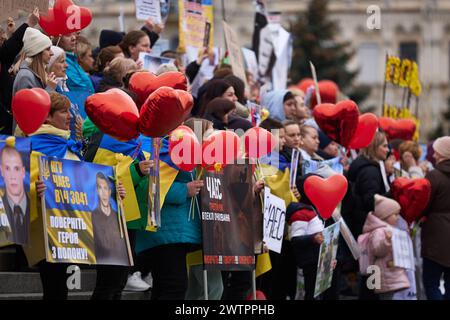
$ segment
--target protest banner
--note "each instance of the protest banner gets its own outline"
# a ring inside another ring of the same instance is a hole
[[[286,217],[286,208],[284,200],[270,193],[270,189],[266,187],[264,195],[265,199],[264,206],[264,241],[269,250],[279,253],[281,253],[282,243],[284,235],[284,228]]]
[[[0,135],[0,246],[12,243],[24,245],[29,244],[30,206],[30,139],[18,138]]]
[[[360,248],[356,240],[350,230],[345,221],[342,217],[340,211],[341,213],[341,203],[334,211],[332,215],[334,221],[336,222],[340,222],[340,230],[341,234],[347,245],[352,254],[353,258],[356,260],[358,260],[361,254]]]
[[[203,237],[203,255],[205,270],[252,270],[255,264],[254,251],[253,224],[254,208],[253,204],[254,198],[252,184],[252,171],[250,165],[233,164],[225,166],[220,172],[205,172],[204,179],[205,186],[201,192],[201,213]]]
[[[142,51],[139,55],[139,60],[143,62],[143,68],[155,74],[160,66],[163,64],[174,64],[174,59],[173,59],[157,56],[143,52]]]
[[[315,298],[326,290],[331,287],[333,272],[332,263],[336,258],[340,228],[340,222],[337,222],[332,225],[326,228],[322,231],[324,239],[323,243],[321,244],[317,272],[314,295]]]
[[[178,0],[179,20],[179,50],[183,52],[187,51],[187,47],[193,47],[199,49],[203,47],[204,40],[205,36],[206,24],[210,23],[210,32],[209,47],[213,46],[214,23],[213,12],[213,4],[212,0]]]
[[[239,78],[244,81],[246,87],[248,87],[245,70],[245,66],[243,56],[240,47],[237,34],[235,32],[224,20],[223,22],[223,26],[225,37],[228,54],[229,60],[230,60],[230,64],[233,70],[233,74]]]
[[[386,55],[385,70],[385,77],[383,86],[382,107],[381,113],[383,117],[388,117],[394,119],[410,119],[414,121],[416,125],[416,131],[412,140],[417,141],[419,138],[419,133],[420,121],[418,120],[419,116],[419,100],[422,90],[422,85],[420,81],[419,68],[417,62],[409,59],[404,59],[394,56]],[[388,95],[388,84],[390,89],[390,93],[394,94],[397,89],[403,90],[401,102],[395,101],[391,95]],[[413,97],[415,101],[415,110],[413,113],[411,106],[411,100]]]
[[[78,161],[74,161],[42,156],[39,162],[40,175],[46,186],[45,199],[43,206],[43,219],[47,262],[60,263],[96,264],[129,266],[133,264],[121,203],[117,201],[115,182],[115,173],[113,167]]]
[[[258,80],[258,63],[256,55],[254,51],[246,48],[241,48],[244,59],[246,66],[246,70],[250,71],[253,77],[253,80],[256,81]]]
[[[162,22],[160,2],[159,0],[135,0],[136,15],[136,19],[139,20],[146,20],[150,18],[156,23],[158,23],[158,24]]]
[[[392,232],[392,246],[393,254],[394,266],[410,270],[415,270],[414,255],[412,243],[411,239],[406,231],[401,230],[397,228],[389,228]]]

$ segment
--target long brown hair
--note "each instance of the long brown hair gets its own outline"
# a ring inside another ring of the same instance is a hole
[[[125,56],[125,57],[130,58],[131,56],[129,49],[130,46],[137,46],[141,38],[146,37],[147,35],[144,31],[138,30],[133,30],[126,34],[119,45],[119,46],[122,50]]]

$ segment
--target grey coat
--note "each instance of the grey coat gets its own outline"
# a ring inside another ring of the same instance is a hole
[[[46,88],[43,83],[39,77],[28,67],[28,64],[25,60],[20,66],[19,70],[15,78],[13,86],[13,97],[16,92],[22,89],[42,88],[50,92],[51,88],[47,86]]]

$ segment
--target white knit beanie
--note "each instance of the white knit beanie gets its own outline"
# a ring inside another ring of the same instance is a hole
[[[48,70],[50,70],[54,63],[58,60],[61,55],[65,53],[65,51],[61,48],[57,46],[53,46],[52,45],[51,50],[53,54],[53,55],[50,59],[48,66]]]
[[[48,37],[38,30],[30,27],[28,27],[25,32],[23,37],[23,41],[24,45],[22,50],[26,57],[32,57],[40,53],[46,49],[51,47],[52,43],[49,37]]]

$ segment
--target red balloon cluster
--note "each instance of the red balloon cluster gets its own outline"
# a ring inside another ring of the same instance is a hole
[[[358,125],[355,133],[349,145],[350,149],[359,149],[367,147],[371,142],[378,128],[378,120],[377,116],[371,113],[365,113],[367,114],[360,115],[358,121]]]
[[[160,87],[170,87],[174,89],[187,91],[187,80],[185,75],[181,72],[171,71],[172,72],[167,72],[157,76],[150,72],[138,72],[133,75],[130,79],[129,84],[129,89],[133,92],[138,96],[138,103],[140,107],[144,103],[150,95]]]
[[[93,123],[103,132],[121,141],[127,141],[138,137],[139,133],[138,129],[139,113],[137,107],[131,97],[123,91],[115,88],[102,93],[95,94],[88,97],[85,103],[85,109],[87,114]]]
[[[258,159],[265,156],[273,151],[277,145],[277,141],[273,135],[268,131],[262,128],[258,127],[254,127],[246,131],[242,138],[246,155],[250,158],[254,159]]]
[[[92,21],[92,14],[89,8],[77,6],[70,0],[56,0],[54,7],[49,9],[46,16],[41,15],[39,23],[43,30],[50,36],[58,36],[65,35],[80,31],[87,27]]]
[[[19,127],[24,133],[28,135],[35,132],[45,121],[49,114],[51,107],[51,100],[49,94],[44,89],[38,88],[34,88],[32,89],[22,89],[15,94],[12,100],[12,109],[13,115]]]
[[[337,142],[346,148],[357,149],[363,148],[369,145],[373,138],[378,127],[378,120],[375,114],[367,113],[359,116],[359,109],[355,102],[348,100],[344,100],[335,105],[331,104],[323,104],[316,106],[313,112],[313,115],[320,129],[331,139]]]
[[[311,176],[306,179],[304,185],[305,194],[318,211],[321,217],[325,220],[329,219],[337,206],[342,200],[347,192],[348,184],[347,179],[342,175],[334,175],[326,179],[324,179],[318,176]]]
[[[182,171],[192,171],[196,166],[196,165],[201,163],[201,156],[202,148],[197,138],[192,130],[186,126],[182,125],[175,129],[169,136],[169,151],[172,162]]]
[[[392,183],[391,190],[393,198],[400,204],[401,210],[400,214],[407,222],[409,224],[419,219],[428,205],[431,194],[431,183],[426,179],[418,179],[398,178]]]
[[[357,129],[359,118],[359,112],[357,104],[350,100],[344,100],[335,105],[333,104],[323,104],[319,105],[314,108],[313,115],[321,130],[331,139],[345,147],[349,146],[354,136]]]
[[[336,83],[330,80],[323,80],[318,82],[319,91],[321,98],[321,103],[330,103],[335,104],[337,100],[337,96],[339,91],[339,88]],[[312,78],[307,78],[300,81],[297,86],[301,90],[305,93],[310,86],[315,84]],[[317,104],[317,101],[315,91],[314,92],[311,97],[310,109],[314,109]]]
[[[150,137],[161,137],[167,134],[183,122],[190,112],[193,106],[193,98],[188,92],[167,87],[159,87],[147,98],[140,111],[134,102],[126,93],[119,89],[111,89],[104,93],[95,94],[89,97],[86,101],[85,108],[87,114],[94,124],[98,126],[101,131],[112,136],[121,141],[126,141],[138,137],[140,133]]]
[[[175,129],[169,136],[169,151],[172,162],[182,171],[192,171],[198,164],[208,170],[215,170],[214,167],[218,164],[222,167],[234,163],[239,156],[239,138],[234,132],[221,130],[214,132],[204,140],[202,146],[199,142],[193,131],[189,127],[182,125]]]
[[[381,117],[379,120],[379,125],[382,130],[386,133],[388,140],[398,139],[407,140],[411,140],[413,137],[416,130],[416,125],[414,121],[410,119],[406,119],[396,120],[386,117]]]

